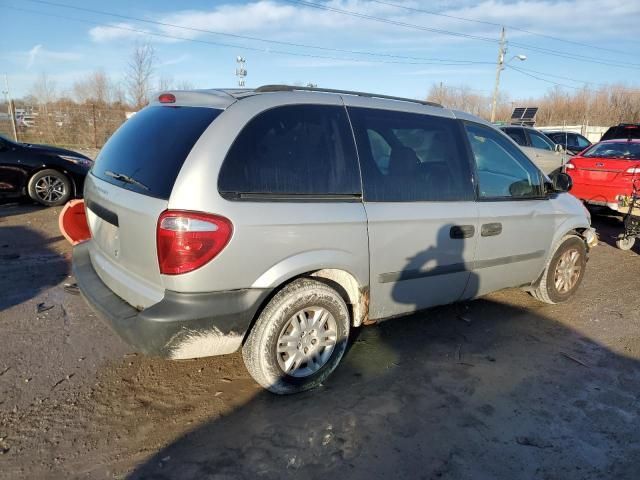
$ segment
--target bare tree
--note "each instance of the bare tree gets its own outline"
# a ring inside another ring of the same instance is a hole
[[[175,88],[178,90],[192,90],[196,87],[190,81],[186,80],[182,80],[177,83]]]
[[[29,92],[29,96],[33,97],[39,104],[47,104],[55,101],[58,95],[57,86],[55,82],[50,79],[46,73],[41,72],[33,84]]]
[[[151,84],[156,62],[155,50],[152,45],[148,43],[137,44],[134,49],[129,60],[125,76],[127,88],[131,103],[137,109],[144,107],[148,102],[148,95],[151,88]]]
[[[172,76],[167,74],[164,74],[159,77],[158,84],[158,89],[159,91],[163,91],[170,90],[174,88],[174,80]]]
[[[110,79],[103,70],[97,70],[89,75],[85,78],[75,82],[73,88],[73,92],[76,99],[81,103],[108,104],[113,101],[114,87]]]

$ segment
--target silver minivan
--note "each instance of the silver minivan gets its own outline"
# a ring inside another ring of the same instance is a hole
[[[73,270],[84,297],[121,337],[143,353],[183,359],[231,353],[241,348],[247,369],[259,384],[275,393],[293,393],[317,386],[334,370],[344,354],[352,328],[438,305],[474,298],[507,287],[522,287],[543,302],[554,303],[569,300],[583,280],[589,247],[596,241],[587,210],[569,193],[570,179],[563,173],[547,178],[507,136],[479,118],[426,102],[354,92],[283,86],[266,86],[252,90],[167,91],[120,127],[103,148],[86,180],[84,196],[91,239],[73,248]]]

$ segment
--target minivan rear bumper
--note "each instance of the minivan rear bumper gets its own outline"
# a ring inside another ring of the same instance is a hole
[[[133,307],[115,294],[105,285],[94,270],[89,254],[89,240],[73,248],[73,272],[82,295],[93,310],[112,327],[119,336],[142,353],[174,359],[184,359],[226,354],[234,352],[241,346],[244,336],[260,306],[270,293],[270,289],[246,289],[207,293],[181,293],[166,290],[163,300],[141,311]]]

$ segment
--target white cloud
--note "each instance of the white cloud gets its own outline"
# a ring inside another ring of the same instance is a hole
[[[42,48],[42,44],[37,44],[39,45],[35,45],[28,53],[28,56],[27,69],[31,68],[33,65],[39,52]]]
[[[260,37],[278,41],[406,54],[411,51],[432,52],[462,44],[486,47],[489,43],[363,19],[311,7],[291,4],[275,0],[260,0],[237,4],[226,2],[210,9],[173,11],[149,18],[167,25],[158,25],[124,22],[92,28],[89,32],[94,42],[108,42],[133,39],[145,34],[153,34],[231,44],[240,46],[244,44],[267,49],[292,51],[295,47],[286,45],[282,46],[211,34],[206,31]],[[636,22],[640,15],[640,2],[622,2],[615,0],[484,0],[479,3],[465,0],[452,6],[449,1],[444,5],[420,0],[395,0],[409,7],[440,12],[445,16],[407,10],[365,0],[329,0],[322,3],[327,6],[384,18],[397,22],[420,25],[430,29],[446,30],[495,39],[499,36],[499,26],[462,21],[451,17],[465,17],[498,24],[511,24],[533,31],[566,39],[594,44],[622,38],[637,38]],[[541,45],[569,52],[581,47],[555,42],[512,29],[507,29],[508,39],[534,45]],[[596,50],[591,52],[582,48],[579,53],[596,56],[605,54]],[[179,42],[179,39],[164,39],[154,35],[156,41]],[[463,57],[469,53],[459,49],[453,51]],[[454,57],[450,51],[445,54],[432,56]],[[336,53],[325,52],[330,57]]]
[[[69,51],[54,51],[45,49],[42,44],[37,44],[27,52],[19,53],[20,56],[26,56],[27,58],[26,68],[30,69],[37,63],[64,62],[70,62],[79,60],[84,56],[78,53]]]
[[[150,30],[142,28],[135,24],[123,22],[118,22],[116,23],[112,23],[108,26],[97,26],[90,29],[89,34],[91,38],[94,42],[107,42],[116,40],[140,38],[141,37],[147,35]]]

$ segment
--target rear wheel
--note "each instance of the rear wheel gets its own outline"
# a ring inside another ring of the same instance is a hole
[[[259,384],[273,393],[282,394],[289,394],[308,390],[317,386],[329,376],[338,365],[346,349],[350,322],[348,309],[342,297],[333,289],[320,281],[303,278],[294,281],[278,292],[261,313],[249,335],[243,349],[243,358],[248,371]]]
[[[40,203],[46,206],[57,206],[65,204],[71,196],[71,182],[67,176],[57,170],[47,169],[38,172],[32,176],[28,184],[28,193],[31,199]]]
[[[616,245],[619,249],[624,250],[629,250],[634,246],[635,242],[635,237],[629,237],[624,234],[624,233],[620,233],[616,241]]]
[[[534,297],[543,302],[551,304],[560,303],[569,299],[575,292],[583,280],[586,267],[586,247],[584,241],[575,234],[564,238],[547,264],[537,288],[532,292]]]

